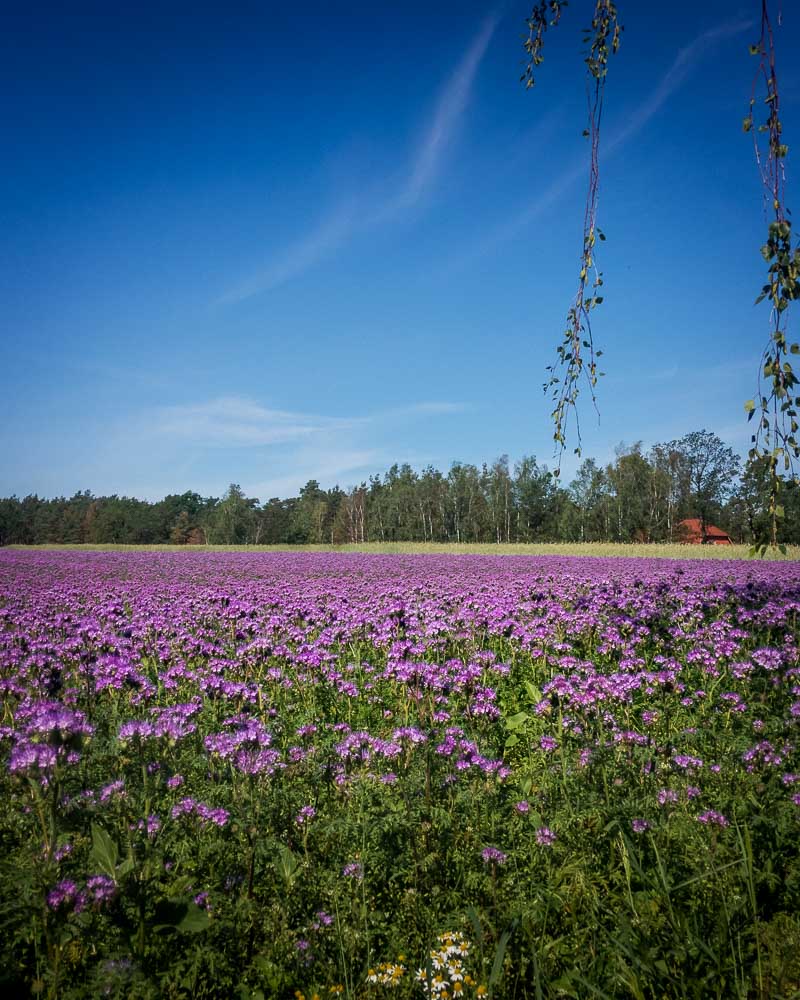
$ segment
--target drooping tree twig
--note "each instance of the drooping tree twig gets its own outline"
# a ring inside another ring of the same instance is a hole
[[[590,142],[589,180],[585,207],[578,289],[568,312],[563,338],[557,349],[557,361],[547,368],[549,376],[543,387],[553,403],[553,432],[559,467],[566,445],[567,426],[571,412],[575,416],[577,443],[575,453],[581,455],[581,437],[577,403],[582,380],[588,385],[592,401],[596,408],[595,390],[600,373],[597,360],[603,353],[595,348],[590,312],[603,302],[603,296],[599,292],[604,282],[596,263],[596,245],[606,238],[597,225],[600,135],[605,84],[609,57],[618,50],[622,31],[615,3],[610,0],[596,0],[592,22],[584,36],[586,47],[588,125],[583,134]],[[522,79],[529,88],[534,85],[534,70],[543,60],[542,50],[547,27],[558,23],[566,3],[562,0],[543,0],[535,5],[528,21],[529,38],[524,42],[529,61]]]
[[[751,439],[750,459],[765,461],[770,476],[770,537],[756,540],[755,550],[763,554],[768,545],[778,546],[778,522],[784,517],[780,498],[783,472],[797,478],[796,463],[800,457],[800,444],[797,439],[800,383],[788,355],[800,353],[800,345],[787,341],[787,311],[791,302],[800,296],[800,246],[793,247],[790,214],[785,202],[785,159],[789,149],[783,140],[776,66],[774,33],[770,19],[767,0],[761,0],[761,29],[759,41],[750,47],[751,54],[758,57],[758,67],[754,78],[748,113],[743,122],[744,131],[752,134],[756,161],[762,181],[769,237],[760,252],[768,265],[767,280],[756,302],[769,299],[771,332],[760,361],[757,397],[744,404],[750,420],[759,411],[758,425]],[[766,117],[760,125],[753,122],[759,88],[763,88]]]

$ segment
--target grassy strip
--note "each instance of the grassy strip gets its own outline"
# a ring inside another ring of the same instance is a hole
[[[356,552],[382,554],[518,555],[529,556],[575,556],[689,559],[751,559],[749,545],[697,545],[666,543],[523,543],[513,544],[465,543],[375,542],[373,543],[337,545],[260,545],[256,546],[226,545],[189,546],[181,545],[133,545],[104,543],[92,544],[11,545],[9,549],[32,550],[163,551],[170,552],[193,551],[227,551],[270,552],[293,551],[326,552]],[[766,560],[788,561],[800,561],[800,546],[788,546],[786,555],[771,550],[765,555]]]

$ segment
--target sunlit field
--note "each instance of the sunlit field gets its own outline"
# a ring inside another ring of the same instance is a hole
[[[800,576],[794,563],[733,559],[731,548],[668,547],[672,559],[622,557],[650,547],[502,547],[488,555],[436,554],[437,546],[398,546],[395,552],[0,550],[0,796],[0,915],[3,995],[16,997],[449,998],[786,998],[800,996]]]
[[[390,542],[340,545],[244,546],[190,546],[192,551],[208,552],[221,551],[272,552],[288,551],[347,552],[414,554],[446,554],[519,555],[541,556],[545,555],[687,559],[740,559],[751,558],[751,548],[747,545],[692,545],[667,543],[629,544],[597,542],[591,543],[458,544],[454,543]],[[8,546],[13,549],[48,550],[140,551],[187,551],[186,545],[152,545],[77,544],[71,545]],[[785,554],[777,549],[767,551],[764,558],[770,560],[800,560],[800,546],[787,546]]]

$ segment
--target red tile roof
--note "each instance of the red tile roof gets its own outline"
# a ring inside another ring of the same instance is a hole
[[[731,537],[721,529],[711,524],[706,524],[705,533],[703,531],[702,520],[698,518],[691,518],[680,521],[677,527],[681,541],[692,544],[715,543],[731,544]]]

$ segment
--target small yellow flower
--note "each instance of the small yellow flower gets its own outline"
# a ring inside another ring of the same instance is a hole
[[[476,996],[481,997],[486,996],[488,992],[486,985],[479,985],[476,991]]]

